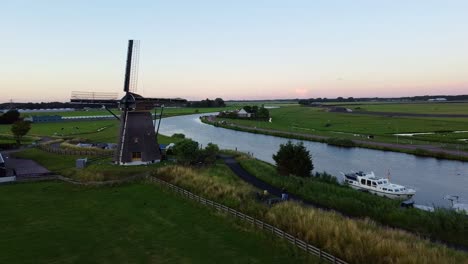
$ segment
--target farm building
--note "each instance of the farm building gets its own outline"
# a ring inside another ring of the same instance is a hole
[[[42,116],[34,116],[27,118],[25,118],[26,121],[30,121],[34,123],[54,122],[59,122],[63,121],[62,118],[62,116],[56,115],[44,115]]]
[[[251,117],[251,113],[249,113],[243,109],[242,109],[238,111],[237,114],[238,117],[249,118]]]

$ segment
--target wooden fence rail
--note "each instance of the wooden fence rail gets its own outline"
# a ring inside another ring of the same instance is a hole
[[[52,153],[64,155],[88,156],[108,156],[112,155],[113,151],[109,151],[103,150],[104,151],[88,150],[76,150],[61,148],[56,148],[46,145],[37,145],[38,148],[47,152]]]
[[[159,184],[167,187],[177,193],[181,194],[181,195],[207,206],[212,207],[217,210],[250,223],[255,227],[271,233],[286,240],[301,249],[327,262],[337,264],[348,264],[346,262],[296,237],[280,229],[255,218],[247,215],[234,209],[208,199],[203,198],[184,189],[172,184],[155,177],[147,176],[150,182]]]

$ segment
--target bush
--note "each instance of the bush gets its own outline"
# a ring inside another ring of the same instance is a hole
[[[189,165],[194,163],[198,160],[199,156],[199,143],[190,139],[184,139],[176,144],[173,148],[173,152],[177,159],[177,162],[183,164]]]
[[[283,175],[287,175],[292,174],[297,176],[306,177],[310,176],[311,172],[313,169],[313,165],[311,156],[308,150],[304,146],[302,142],[294,144],[290,141],[286,144],[281,144],[278,153],[272,156],[276,163],[278,172]]]
[[[176,133],[171,136],[172,138],[181,139],[185,139],[185,135],[181,133]]]
[[[356,146],[355,142],[350,139],[342,138],[330,138],[326,140],[326,144],[327,143],[331,145],[347,147],[354,147]]]
[[[211,164],[215,162],[216,160],[216,156],[219,152],[219,148],[216,144],[210,143],[209,142],[205,148],[206,149],[201,150],[200,157],[200,161],[205,162],[203,163]]]

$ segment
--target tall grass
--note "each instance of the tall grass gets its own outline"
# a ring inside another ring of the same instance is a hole
[[[320,248],[338,255],[352,263],[468,263],[468,257],[465,253],[457,252],[441,246],[436,246],[407,232],[381,227],[369,219],[359,220],[352,220],[332,212],[327,212],[317,209],[306,208],[294,202],[287,202],[271,207],[265,218],[274,225],[279,226],[288,232],[301,237]]]
[[[407,230],[437,240],[441,240],[449,243],[468,247],[468,217],[450,210],[442,209],[438,209],[433,213],[423,211],[416,209],[408,209],[400,208],[400,202],[380,197],[370,194],[357,191],[347,187],[329,183],[320,179],[313,177],[308,179],[292,176],[282,176],[278,174],[274,166],[258,160],[250,158],[244,155],[237,158],[243,168],[256,177],[270,184],[281,188],[284,187],[290,192],[296,194],[309,201],[321,206],[337,210],[347,215],[357,217],[369,217],[382,224]]]
[[[219,164],[215,164],[209,168],[198,169],[174,165],[164,166],[153,172],[153,175],[162,179],[173,183],[181,187],[189,189],[205,197],[221,202],[226,205],[251,211],[255,211],[261,207],[248,208],[253,204],[245,203],[245,202],[253,199],[255,189],[245,183],[240,181],[225,165]]]
[[[236,178],[225,165],[217,164],[210,168],[190,168],[178,166],[168,166],[160,168],[153,175],[164,179],[200,195],[235,208],[272,224],[351,263],[468,263],[468,255],[430,242],[410,233],[399,230],[383,227],[368,219],[357,220],[348,218],[339,214],[309,207],[305,207],[295,202],[288,202],[275,205],[270,207],[255,200],[252,194],[257,190]]]

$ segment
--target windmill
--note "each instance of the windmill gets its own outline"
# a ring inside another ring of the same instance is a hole
[[[153,120],[151,111],[157,107],[161,107],[161,115],[164,105],[184,105],[187,101],[183,99],[147,98],[135,93],[136,88],[138,71],[139,41],[129,40],[127,54],[124,86],[123,90],[125,94],[120,100],[116,100],[117,96],[113,93],[79,92],[72,92],[72,97],[70,101],[77,104],[97,104],[102,105],[120,121],[119,138],[116,150],[114,156],[114,163],[121,165],[136,165],[154,163],[160,161],[161,154],[157,140],[156,129],[156,120]],[[121,111],[120,117],[113,113],[107,106],[117,106]]]

